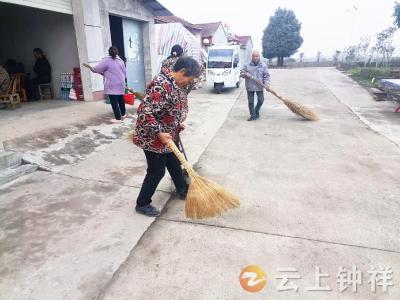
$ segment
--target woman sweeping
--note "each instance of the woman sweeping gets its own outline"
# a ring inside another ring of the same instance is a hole
[[[164,60],[163,60],[161,69],[167,69],[169,73],[174,71],[174,67],[179,58],[183,56],[184,49],[179,45],[177,44],[171,48],[171,54]],[[201,65],[200,67],[200,75],[194,79],[190,81],[187,85],[179,87],[181,90],[180,96],[182,97],[182,104],[187,105],[187,101],[188,95],[194,88],[199,82],[202,70]],[[187,107],[183,108],[187,110]],[[179,137],[178,135],[178,139],[179,141]]]
[[[133,143],[143,149],[147,162],[147,173],[144,179],[137,201],[135,210],[139,213],[149,216],[157,216],[161,213],[155,207],[151,205],[153,195],[159,183],[164,176],[166,167],[170,174],[177,191],[181,198],[185,198],[188,188],[180,163],[173,153],[169,149],[165,144],[171,139],[175,142],[179,132],[183,128],[182,124],[185,120],[188,112],[187,98],[182,96],[182,89],[200,75],[200,68],[198,62],[189,57],[181,57],[176,62],[172,71],[167,68],[162,68],[160,72],[149,84],[146,89],[144,98],[138,109],[138,115],[135,129],[133,135]]]
[[[123,61],[118,55],[118,51],[117,47],[113,46],[109,48],[109,56],[102,59],[100,63],[94,67],[87,64],[82,65],[88,68],[93,72],[103,75],[105,80],[104,87],[105,94],[107,94],[110,100],[114,114],[115,118],[110,120],[113,123],[118,123],[127,116],[126,113],[125,103],[123,97],[125,91],[126,81],[126,70],[125,65]]]
[[[173,68],[178,59],[183,55],[183,49],[180,45],[176,44],[171,49],[171,54],[167,58],[162,61],[162,69],[165,68],[170,69],[168,70],[173,71]]]
[[[166,68],[171,71],[173,71],[173,69],[178,59],[183,56],[184,49],[179,45],[177,44],[171,48],[171,53],[162,63],[162,69]],[[182,91],[182,96],[187,98],[192,89],[193,89],[199,84],[201,80],[200,78],[202,71],[202,66],[200,66],[200,76],[193,80],[187,85],[185,87],[181,87]]]

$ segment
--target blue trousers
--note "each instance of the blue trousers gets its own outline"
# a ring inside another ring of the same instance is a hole
[[[264,101],[264,92],[262,91],[247,91],[248,99],[248,105],[251,118],[252,117],[259,117],[259,113]],[[255,92],[257,95],[257,103],[255,107],[254,105],[254,96]]]

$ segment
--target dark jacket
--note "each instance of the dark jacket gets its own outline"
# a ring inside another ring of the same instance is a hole
[[[50,64],[46,58],[47,57],[42,57],[44,58],[38,59],[36,61],[34,67],[34,71],[36,75],[37,79],[39,83],[47,83],[51,82],[51,68]]]

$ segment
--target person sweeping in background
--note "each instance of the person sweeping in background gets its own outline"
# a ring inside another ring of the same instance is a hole
[[[270,84],[270,75],[266,64],[261,60],[261,56],[259,51],[256,50],[252,52],[252,58],[250,62],[244,65],[242,72],[243,72],[242,77],[246,78],[245,79],[245,83],[248,97],[248,103],[250,115],[249,121],[251,121],[259,119],[261,106],[263,105],[264,99],[264,87],[263,87],[247,77],[251,76],[255,78],[264,84],[265,84],[267,88]],[[254,108],[254,95],[257,94],[257,103]]]
[[[189,57],[181,57],[176,62],[172,70],[166,67],[162,68],[160,72],[148,85],[142,102],[138,108],[136,125],[132,137],[133,143],[143,149],[147,162],[147,172],[140,191],[135,208],[136,212],[149,216],[158,216],[161,212],[151,205],[153,195],[159,183],[164,176],[166,167],[170,174],[179,195],[183,200],[186,196],[188,188],[179,160],[177,158],[166,145],[169,140],[176,141],[179,132],[184,128],[182,124],[185,120],[188,112],[187,97],[182,97],[182,88],[186,87],[191,81],[200,76],[200,67],[196,60]]]
[[[161,69],[164,68],[166,68],[170,70],[170,72],[173,71],[173,68],[178,59],[183,55],[183,49],[180,45],[176,44],[171,49],[171,54],[167,58],[162,61],[162,64]]]
[[[100,74],[104,76],[105,83],[104,84],[104,90],[105,94],[109,97],[111,103],[115,118],[110,120],[113,123],[118,123],[127,116],[126,111],[125,103],[123,97],[125,92],[126,80],[126,70],[124,62],[118,55],[118,48],[112,45],[109,49],[109,56],[102,59],[100,63],[94,67],[87,64],[82,65],[88,68],[93,72]]]
[[[170,73],[171,72],[173,71],[175,65],[179,58],[183,56],[184,49],[179,45],[177,44],[171,48],[171,54],[167,58],[163,60],[161,69],[168,69]],[[202,68],[200,65],[200,76],[196,78],[189,82],[186,86],[180,87],[182,91],[181,96],[184,97],[183,102],[187,104],[187,99],[188,95],[195,87],[195,86],[199,84],[199,82],[202,70]]]

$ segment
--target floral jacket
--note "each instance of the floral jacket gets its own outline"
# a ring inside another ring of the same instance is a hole
[[[182,91],[177,85],[173,77],[169,75],[169,68],[162,68],[161,72],[150,82],[146,89],[143,101],[139,106],[137,113],[137,120],[133,135],[133,143],[145,150],[160,153],[167,153],[172,152],[157,138],[157,133],[162,132],[166,132],[171,134],[174,140],[176,140],[180,124],[185,121],[188,111],[187,98],[182,95]]]
[[[162,61],[162,69],[166,68],[170,71],[168,72],[172,72],[177,61],[178,61],[179,57],[170,57],[172,58],[167,58]],[[185,87],[181,88],[184,94],[183,93],[183,97],[187,97],[190,92],[196,87],[198,87],[199,84],[201,80],[201,78],[195,78],[190,84]]]
[[[170,57],[172,58],[167,58],[162,61],[162,64],[161,69],[166,68],[171,72],[172,72],[174,67],[176,63],[179,58],[180,57]]]

